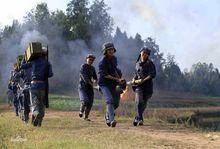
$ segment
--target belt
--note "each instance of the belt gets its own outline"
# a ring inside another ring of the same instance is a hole
[[[30,84],[39,83],[44,83],[44,81],[39,81],[35,80],[30,82],[32,83]]]

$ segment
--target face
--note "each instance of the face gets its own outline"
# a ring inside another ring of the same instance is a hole
[[[86,62],[88,65],[92,65],[94,61],[94,59],[92,58],[88,58],[87,57]]]
[[[107,52],[107,56],[111,57],[114,56],[114,49],[108,49]]]
[[[142,51],[141,54],[141,61],[146,61],[147,60],[149,56],[146,52]]]

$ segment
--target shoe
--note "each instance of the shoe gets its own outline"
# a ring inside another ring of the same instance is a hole
[[[137,126],[139,121],[137,116],[136,116],[133,122],[133,125],[136,126]]]
[[[111,123],[111,127],[116,127],[117,121],[115,120],[114,119]]]
[[[139,120],[138,125],[141,126],[143,125],[143,120]]]
[[[39,121],[38,123],[38,121],[39,117],[38,119],[39,115],[38,113],[36,116],[32,115],[32,122],[33,126],[36,126],[34,127],[38,126]]]
[[[81,118],[83,117],[83,113],[81,111],[79,114],[80,119]]]
[[[92,121],[88,118],[84,118],[85,121]]]
[[[109,120],[108,116],[105,115],[105,117],[106,125],[110,127],[111,126],[111,122]]]

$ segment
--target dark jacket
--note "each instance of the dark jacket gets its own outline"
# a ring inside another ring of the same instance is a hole
[[[48,77],[52,77],[53,76],[52,67],[50,63],[44,58],[42,57],[38,57],[40,58],[35,59],[32,61],[28,62],[24,64],[22,64],[21,69],[27,69],[31,68],[31,81],[35,81],[37,83],[32,83],[31,85],[31,89],[45,89],[46,85],[46,81]]]
[[[116,81],[109,79],[105,78],[105,76],[110,75],[115,77],[119,76],[120,78],[122,75],[121,70],[117,68],[117,58],[115,57],[111,57],[113,58],[109,59],[105,56],[104,56],[99,63],[99,68],[98,75],[99,73],[99,78],[98,82],[99,86],[105,86],[112,87],[114,88],[118,83]]]
[[[133,87],[134,91],[137,88],[141,88],[143,91],[144,92],[149,95],[153,93],[153,80],[151,79],[155,78],[156,74],[156,71],[155,66],[151,60],[149,58],[147,61],[143,62],[138,61],[136,64],[136,68],[135,77],[133,78],[138,79],[143,79],[150,75],[151,77],[152,78],[146,81],[140,85],[136,86]]]
[[[18,90],[16,83],[9,83],[8,85],[8,89],[12,90],[14,95],[18,94],[17,93],[17,88]]]
[[[22,79],[23,79],[25,84],[30,84],[31,82],[31,78],[32,68],[30,67],[31,68],[23,69],[22,72]],[[23,59],[22,61],[22,65],[26,63]]]
[[[79,88],[82,89],[93,89],[90,83],[92,83],[92,77],[95,80],[97,80],[97,77],[95,69],[93,66],[87,64],[83,64],[80,69],[80,73]]]

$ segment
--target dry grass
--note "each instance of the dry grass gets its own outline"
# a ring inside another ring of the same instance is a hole
[[[4,110],[0,110],[0,144],[1,148],[59,148],[100,149],[107,148],[111,149],[118,148],[116,149],[151,148],[163,148],[167,149],[174,148],[176,149],[181,148],[207,148],[209,140],[204,137],[204,132],[188,129],[181,125],[172,125],[165,122],[150,118],[145,121],[145,126],[141,127],[133,127],[131,123],[134,118],[128,117],[117,117],[118,122],[119,122],[116,128],[108,128],[104,123],[103,117],[102,113],[93,111],[91,116],[92,122],[87,122],[79,119],[76,112],[64,112],[51,110],[47,111],[45,119],[41,128],[32,127],[30,124],[26,125],[21,122],[18,118],[14,116],[14,113],[4,108]],[[216,142],[212,142],[212,147],[214,148],[220,143],[218,139]],[[195,141],[200,139],[204,143],[200,143]],[[190,135],[191,140],[188,139]]]

